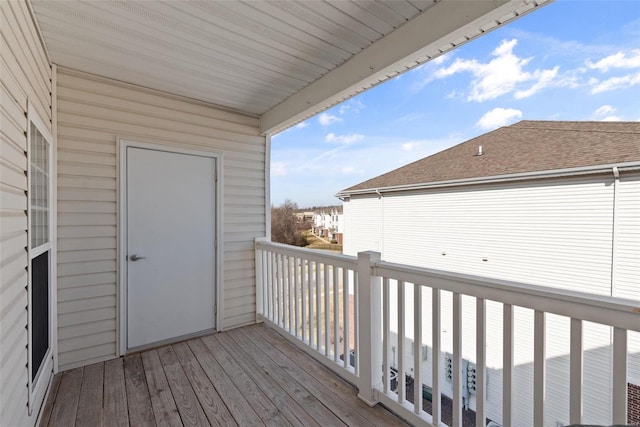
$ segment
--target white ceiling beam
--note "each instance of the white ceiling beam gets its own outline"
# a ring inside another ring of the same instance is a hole
[[[264,134],[273,134],[311,116],[335,104],[408,68],[419,60],[423,61],[442,53],[441,48],[447,50],[467,41],[469,37],[474,37],[514,19],[544,3],[549,0],[443,0],[362,51],[334,70],[330,72],[264,113],[261,117],[260,131]]]

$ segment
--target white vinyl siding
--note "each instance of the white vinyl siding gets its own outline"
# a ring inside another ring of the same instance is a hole
[[[226,329],[255,321],[255,282],[253,240],[265,234],[265,137],[259,136],[257,119],[188,100],[67,70],[60,70],[58,78],[58,307],[59,361],[61,370],[115,357],[117,350],[117,218],[117,142],[119,138],[222,153],[224,169],[222,175],[223,256],[223,323],[217,327]]]
[[[344,215],[344,230],[345,235],[343,250],[344,254],[355,255],[361,251],[375,251],[382,252],[384,239],[383,232],[383,199],[376,196],[370,197],[352,197],[350,201],[345,201],[343,205]]]
[[[29,104],[45,122],[51,131],[51,68],[25,2],[0,1],[0,124],[0,228],[0,426],[31,426],[35,424],[39,408],[35,407],[30,416],[28,408],[28,310],[27,286],[28,282],[27,229],[27,138],[28,124],[27,113]]]
[[[351,255],[364,250],[379,250],[384,260],[438,269],[611,296],[614,183],[613,174],[450,188],[386,194],[381,199],[376,195],[352,197],[345,205],[345,253]],[[640,299],[636,278],[640,276],[638,247],[640,240],[640,178],[622,173],[619,185],[618,206],[617,282],[613,295]],[[609,407],[610,369],[610,329],[588,323],[585,327],[585,417],[590,423],[609,424],[608,413],[596,408]],[[545,425],[555,426],[556,422],[568,423],[567,402],[569,324],[566,318],[550,315],[547,321],[547,402]],[[533,373],[533,312],[519,309],[515,313],[515,381],[514,398],[516,420],[523,425],[532,425]],[[487,331],[489,376],[487,416],[496,421],[501,421],[502,305],[489,302],[487,306],[487,323],[495,326]],[[451,336],[451,295],[445,293],[442,298],[442,350],[452,352]],[[463,329],[463,358],[475,361],[475,340],[473,327]],[[475,325],[475,303],[467,297],[463,302],[463,325]],[[406,307],[407,337],[412,338],[413,307],[409,293]],[[629,362],[630,381],[637,382],[638,358],[632,355]],[[430,319],[427,315],[423,329],[423,342],[431,342]],[[633,335],[630,339],[631,353],[637,352],[638,337]],[[431,307],[430,293],[423,296],[423,307]],[[429,369],[424,369],[423,381],[430,385]],[[373,235],[385,243],[380,245],[371,240]],[[444,393],[451,393],[443,376]],[[413,366],[410,354],[404,366]],[[587,405],[590,400],[605,405]]]

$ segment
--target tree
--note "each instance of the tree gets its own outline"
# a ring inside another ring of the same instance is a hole
[[[287,199],[280,207],[271,207],[271,241],[298,246],[305,246],[307,243],[306,238],[302,235],[302,231],[309,228],[308,224],[300,222],[296,216],[296,212],[298,208],[297,204]]]

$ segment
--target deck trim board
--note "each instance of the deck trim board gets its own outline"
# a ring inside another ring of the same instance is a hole
[[[236,361],[247,373],[254,381],[268,398],[285,413],[285,415],[293,424],[312,427],[321,427],[321,424],[314,419],[295,398],[293,399],[287,393],[287,388],[283,388],[272,376],[264,375],[260,372],[260,367],[243,351],[238,351],[233,353]],[[237,348],[236,344],[227,334],[220,334],[214,338],[229,351],[233,348]]]
[[[184,426],[206,426],[210,425],[205,414],[197,400],[196,396],[182,368],[172,347],[168,346],[157,350],[158,355],[162,364],[177,407]]]
[[[182,426],[182,422],[162,366],[157,351],[153,350],[142,353],[141,355],[154,415],[157,425],[166,426]]]
[[[202,341],[217,360],[220,365],[227,373],[236,386],[245,397],[253,402],[256,412],[267,426],[291,426],[293,425],[262,391],[248,374],[234,361],[232,356],[222,347],[219,341],[213,336],[202,337]],[[234,351],[234,356],[238,353]]]
[[[323,367],[317,362],[307,357],[303,357],[290,365],[287,373],[300,381],[304,381],[305,387],[309,390],[324,404],[349,425],[359,425],[366,426],[380,424],[380,415],[364,410],[370,408],[356,396],[354,387],[351,393],[337,394],[335,389],[340,386],[348,387],[344,381]],[[277,364],[284,363],[290,358],[283,352],[290,347],[293,358],[299,350],[292,347],[290,343],[284,343],[278,346],[264,346],[261,350]],[[246,335],[248,341],[256,341],[261,337],[265,337],[276,332],[263,330],[264,334],[257,333],[255,328],[242,328],[241,333]],[[361,407],[364,411],[355,411],[354,408]],[[402,422],[397,418],[397,424]]]
[[[147,384],[142,360],[140,354],[135,354],[124,357],[124,365],[125,381],[129,412],[130,422],[132,426],[151,427],[156,425],[153,413],[151,400]]]
[[[243,426],[263,426],[265,425],[251,406],[245,399],[241,392],[239,391],[200,338],[195,340],[187,341],[190,348],[198,359],[206,374],[231,413],[239,424]]]
[[[254,361],[260,370],[272,378],[273,378],[287,390],[289,390],[292,397],[302,404],[309,414],[313,416],[318,422],[324,425],[346,425],[342,420],[321,402],[313,392],[287,373],[288,366],[278,364],[264,355],[261,349],[253,341],[246,339],[239,331],[231,336],[236,344],[242,348]]]
[[[117,426],[128,427],[129,423],[128,406],[124,373],[123,358],[109,360],[104,363],[104,424],[110,426]]]
[[[183,342],[172,346],[181,364],[208,419],[210,424],[214,426],[229,427],[239,426],[210,381],[197,359],[189,347],[187,343]]]
[[[84,367],[83,376],[76,418],[77,425],[100,425],[103,415],[104,383],[104,363],[97,363]]]
[[[356,389],[264,325],[253,325],[156,348],[64,372],[55,376],[44,408],[40,426],[67,427],[91,425],[166,426],[297,426],[308,427],[358,425],[392,426],[405,424],[381,406],[370,408],[357,398]]]

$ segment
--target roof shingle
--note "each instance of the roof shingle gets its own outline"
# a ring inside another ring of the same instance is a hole
[[[357,191],[449,181],[524,173],[614,164],[640,161],[640,122],[576,122],[544,121],[521,121],[515,124],[482,135],[435,154],[343,190],[341,194]],[[479,146],[482,146],[483,155],[477,156]]]

